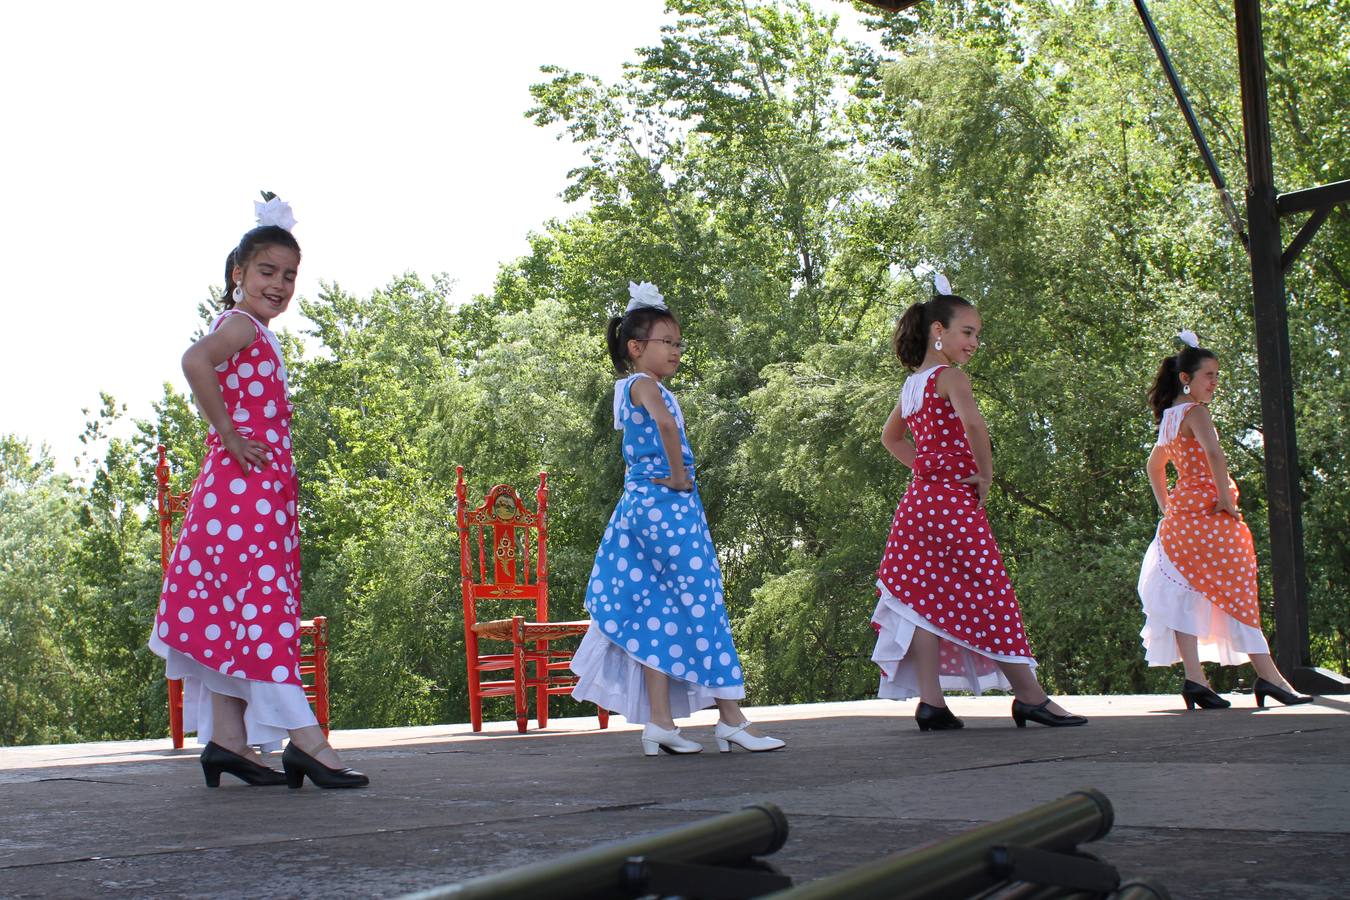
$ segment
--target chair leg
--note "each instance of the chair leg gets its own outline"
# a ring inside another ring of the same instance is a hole
[[[536,665],[536,677],[538,682],[536,688],[536,718],[540,729],[546,728],[549,714],[549,697],[548,690],[549,682],[548,659],[546,654]]]
[[[607,729],[609,720],[609,711],[597,706],[597,710],[599,723],[599,728],[602,730]]]
[[[528,712],[526,686],[528,678],[527,665],[524,652],[524,644],[521,638],[521,632],[523,617],[515,615],[513,633],[514,677],[513,681],[516,721],[519,733],[526,733],[528,726]]]
[[[167,679],[167,686],[170,726],[172,742],[175,749],[183,749],[185,741],[185,732],[183,718],[183,681],[176,679]]]

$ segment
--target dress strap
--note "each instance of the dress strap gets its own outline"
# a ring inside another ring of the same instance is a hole
[[[255,329],[260,333],[264,332],[264,327],[250,314],[244,310],[234,308],[230,308],[222,312],[214,319],[209,328],[209,332],[214,332],[227,317],[234,315],[241,315],[245,317],[254,325]]]
[[[635,379],[652,377],[643,373],[636,373],[625,377],[616,382],[613,404],[614,424],[614,430],[623,430],[622,409],[624,400],[628,395],[631,385]],[[674,409],[674,417],[681,428],[685,426],[684,418],[677,398],[663,385],[658,380],[657,385],[662,394],[669,400]]]
[[[1200,404],[1193,402],[1188,402],[1164,410],[1162,418],[1159,423],[1157,444],[1161,446],[1168,444],[1177,438],[1182,423],[1186,415]]]
[[[922,407],[925,392],[933,374],[946,367],[938,365],[909,376],[903,384],[900,401],[902,416],[908,418],[916,414]]]

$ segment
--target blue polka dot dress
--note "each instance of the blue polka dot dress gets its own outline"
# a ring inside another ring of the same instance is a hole
[[[698,490],[683,493],[652,482],[671,474],[656,424],[645,409],[632,403],[631,386],[637,375],[623,379],[615,386],[615,428],[623,430],[623,454],[627,467],[623,494],[608,523],[591,570],[585,603],[593,622],[570,666],[580,678],[572,694],[576,699],[595,703],[641,725],[651,720],[642,674],[643,666],[658,670],[671,677],[671,713],[676,719],[713,704],[716,698],[739,700],[744,697],[743,675],[729,628],[720,569]],[[694,481],[694,461],[677,400],[666,388],[658,383],[664,402],[679,426],[684,466]]]

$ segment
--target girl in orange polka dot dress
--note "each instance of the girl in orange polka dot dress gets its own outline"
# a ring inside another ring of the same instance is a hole
[[[984,502],[992,480],[992,453],[987,427],[975,403],[968,377],[956,366],[968,362],[978,347],[981,318],[969,301],[951,294],[945,278],[938,276],[938,296],[910,307],[896,325],[892,347],[904,366],[917,372],[907,378],[896,406],[883,428],[882,443],[914,476],[897,509],[878,573],[878,603],[871,622],[878,638],[872,658],[882,670],[878,696],[893,699],[920,698],[915,715],[920,731],[958,729],[964,725],[945,704],[943,689],[1013,690],[1012,716],[1019,728],[1029,721],[1051,726],[1082,725],[1088,720],[1068,713],[1047,697],[1035,676],[1035,664],[1024,632],[1019,605],[988,522]]]
[[[1230,477],[1208,406],[1217,387],[1219,365],[1214,353],[1198,346],[1196,335],[1188,331],[1178,337],[1187,345],[1182,351],[1163,360],[1148,397],[1159,423],[1158,439],[1147,463],[1148,478],[1164,517],[1143,561],[1138,588],[1147,621],[1141,633],[1149,666],[1171,666],[1180,659],[1186,671],[1182,695],[1187,708],[1227,708],[1231,703],[1209,688],[1201,660],[1236,666],[1250,660],[1258,675],[1254,689],[1258,707],[1270,696],[1285,704],[1306,703],[1313,698],[1298,695],[1276,668],[1260,626],[1257,565],[1251,534],[1238,508],[1238,490]],[[1167,463],[1177,470],[1177,480],[1170,493],[1167,488]]]

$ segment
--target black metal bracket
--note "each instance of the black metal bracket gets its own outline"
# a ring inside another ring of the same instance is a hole
[[[1067,853],[1052,852],[1029,847],[999,845],[989,848],[988,863],[991,873],[1003,879],[1105,894],[1115,890],[1120,885],[1120,877],[1116,868],[1089,854],[1081,852]]]
[[[779,872],[771,865],[762,861],[750,859],[738,866],[721,866],[662,861],[639,856],[627,858],[624,868],[624,887],[636,896],[655,895],[663,897],[678,896],[687,900],[748,900],[792,887],[791,878]]]

